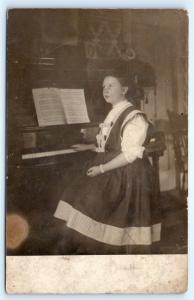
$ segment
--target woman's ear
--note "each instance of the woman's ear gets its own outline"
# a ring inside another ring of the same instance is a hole
[[[126,95],[128,91],[128,87],[126,86],[124,86],[123,89],[123,95]]]

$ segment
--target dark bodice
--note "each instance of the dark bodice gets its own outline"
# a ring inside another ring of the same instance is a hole
[[[136,110],[137,110],[134,106],[130,106],[125,109],[118,118],[112,128],[109,136],[106,143],[105,147],[105,151],[111,152],[114,151],[121,151],[121,139],[124,128],[127,123],[126,123],[123,128],[122,125],[126,117],[132,112]],[[144,115],[143,113],[139,112],[137,113],[140,114]],[[129,121],[130,123],[130,120]]]

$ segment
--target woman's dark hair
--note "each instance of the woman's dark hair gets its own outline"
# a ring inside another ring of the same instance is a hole
[[[119,72],[115,71],[109,71],[111,72],[107,72],[104,74],[104,78],[110,76],[115,78],[119,81],[122,86],[126,86],[128,87],[130,83],[129,77],[125,76]]]
[[[130,75],[126,76],[126,74],[123,75],[123,73],[119,71],[117,71],[113,70],[115,71],[110,71],[105,73],[104,76],[104,78],[110,76],[114,77],[119,81],[122,86],[128,87],[128,90],[125,96],[127,100],[134,104],[135,106],[139,106],[139,101],[144,98],[144,93],[143,89],[139,86],[135,84],[134,80]]]
[[[111,76],[117,79],[123,87],[128,87],[128,90],[125,96],[126,96],[127,99],[131,101],[132,97],[133,99],[134,91],[134,85],[131,78],[129,77],[131,76],[126,76],[126,74],[123,75],[123,73],[119,71],[115,70],[117,71],[113,70],[115,71],[110,71],[105,73],[104,76],[104,78],[110,76]]]

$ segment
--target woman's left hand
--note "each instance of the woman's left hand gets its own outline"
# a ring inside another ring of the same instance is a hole
[[[87,176],[92,177],[96,176],[102,173],[101,172],[101,171],[99,166],[96,166],[89,168],[87,172]]]

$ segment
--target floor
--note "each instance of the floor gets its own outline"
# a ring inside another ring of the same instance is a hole
[[[187,204],[186,195],[181,195],[175,190],[161,193],[162,215],[162,231],[161,242],[157,243],[151,252],[154,254],[178,254],[187,253]],[[64,253],[64,240],[66,245],[72,244],[68,237],[64,239],[64,222],[57,222],[59,221],[45,211],[44,213],[38,214],[36,210],[32,211],[28,214],[28,219],[31,225],[30,236],[17,248],[13,250],[9,250],[7,254],[10,255],[51,255],[74,254],[79,254],[77,253],[72,253],[70,249],[68,253]]]
[[[162,213],[162,232],[161,241],[159,249],[159,253],[164,254],[178,254],[187,253],[187,198],[186,194],[180,195],[179,191],[174,190],[170,191],[161,193]]]

